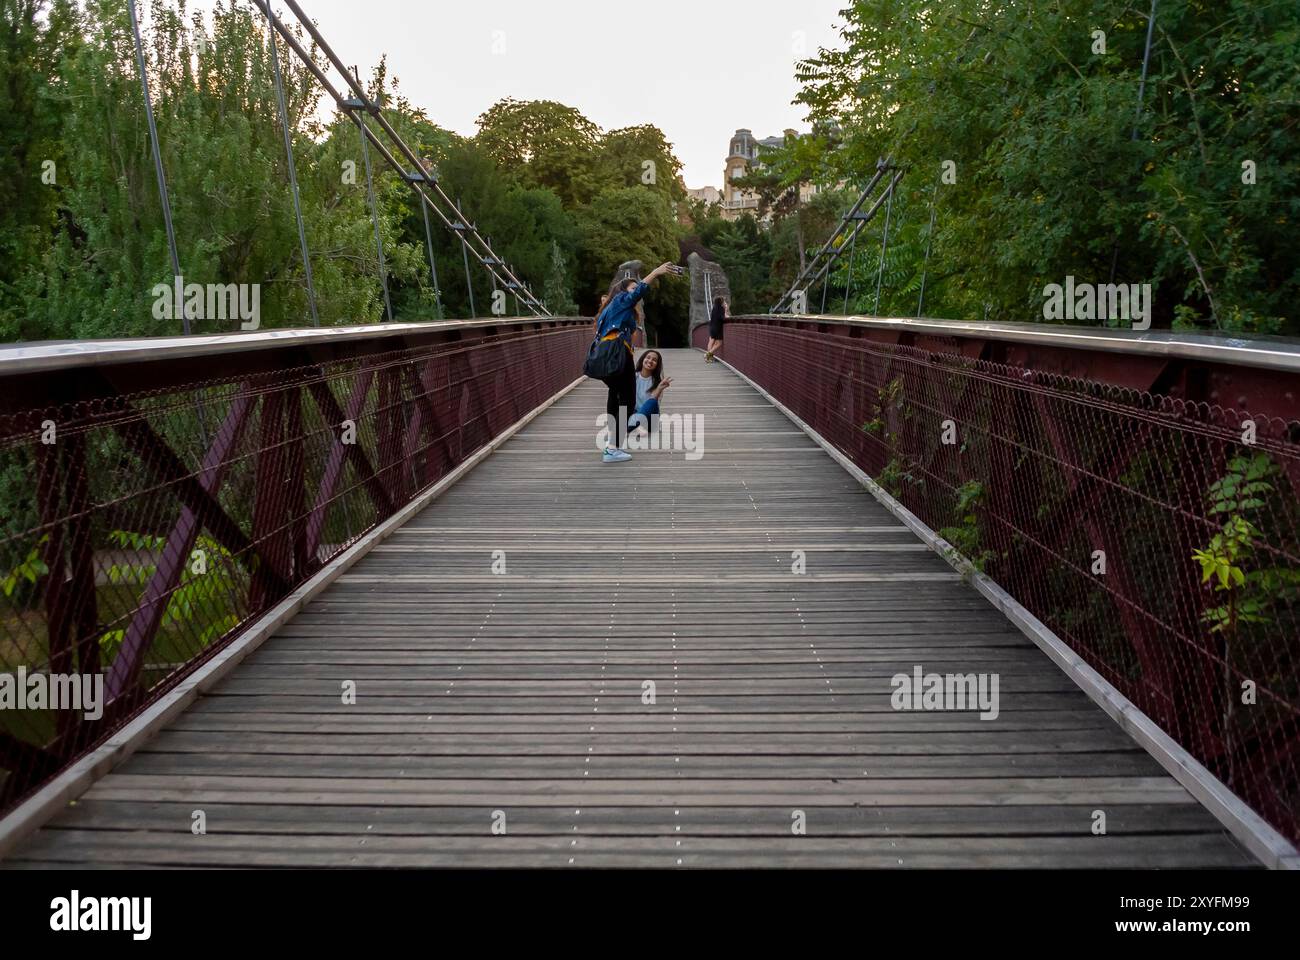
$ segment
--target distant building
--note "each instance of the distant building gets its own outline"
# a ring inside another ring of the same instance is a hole
[[[734,181],[745,175],[753,162],[757,160],[760,141],[756,140],[749,129],[742,128],[736,130],[730,141],[724,169],[722,211],[723,218],[734,220],[747,211],[757,216],[758,198],[752,192],[743,190],[735,186]],[[776,138],[769,138],[765,143],[771,143]]]
[[[756,166],[761,166],[760,155],[761,148],[775,148],[783,146],[792,138],[797,138],[801,135],[793,129],[786,129],[781,136],[756,139],[749,129],[742,128],[736,130],[729,143],[723,174],[723,185],[721,191],[712,186],[685,189],[688,197],[711,205],[718,204],[723,219],[734,220],[748,212],[763,222],[771,221],[771,211],[758,217],[759,198],[754,192],[741,189],[733,182],[745,175]],[[798,188],[800,201],[805,203],[821,189],[810,183],[801,183]]]
[[[733,182],[747,173],[759,161],[760,147],[774,148],[783,146],[791,139],[797,138],[799,134],[793,129],[785,129],[782,136],[756,139],[749,129],[741,128],[736,130],[730,141],[724,169],[724,179],[721,204],[721,212],[724,219],[735,220],[747,212],[757,218],[759,201],[755,193],[738,188]],[[806,201],[817,192],[817,186],[802,183],[799,187],[800,201]],[[770,220],[770,212],[760,219]]]

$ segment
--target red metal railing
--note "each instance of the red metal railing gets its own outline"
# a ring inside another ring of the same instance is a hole
[[[1254,356],[1243,348],[1098,331],[1094,350],[1087,337],[1042,327],[989,333],[956,325],[821,318],[737,317],[727,324],[722,356],[788,407],[997,582],[1292,842],[1300,840],[1300,412],[1300,376],[1288,354]],[[706,330],[697,327],[692,342],[703,347]]]
[[[58,710],[34,688],[21,692],[26,710],[0,699],[0,811],[9,807],[108,736],[358,539],[579,375],[589,336],[589,320],[515,320],[501,323],[471,321],[207,338],[14,348],[0,355],[0,671],[0,697],[15,694],[18,675],[101,677],[106,710],[97,719],[63,701]]]

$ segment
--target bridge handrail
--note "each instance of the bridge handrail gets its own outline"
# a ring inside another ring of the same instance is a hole
[[[1293,348],[1271,362],[1258,343],[1209,343],[1188,334],[1077,331],[882,318],[746,315],[727,324],[721,356],[807,424],[958,555],[990,578],[1291,844],[1300,840],[1300,407]],[[694,346],[703,347],[706,329],[693,330]]]
[[[578,378],[590,338],[590,319],[503,316],[498,318],[117,341],[19,344],[0,349],[0,669],[6,698],[23,675],[47,674],[47,689],[81,678],[76,690],[100,690],[96,707],[26,702],[0,710],[0,815],[93,749],[368,535],[419,499],[516,423]]]
[[[929,336],[975,337],[1046,346],[1239,365],[1294,372],[1300,372],[1300,340],[1266,335],[1111,328],[1028,322],[999,322],[993,323],[935,318],[885,317],[781,313],[735,315],[729,321],[754,320],[768,322],[786,321],[838,325]]]
[[[394,338],[422,337],[439,333],[518,326],[560,326],[591,322],[590,318],[572,317],[494,317],[435,321],[354,325],[314,328],[286,328],[208,335],[99,339],[67,341],[40,341],[0,344],[0,377],[81,367],[214,356],[285,347],[302,347]]]

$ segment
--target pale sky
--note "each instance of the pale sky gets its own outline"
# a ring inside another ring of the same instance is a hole
[[[501,98],[556,100],[576,108],[604,130],[648,122],[660,126],[684,165],[683,176],[688,187],[720,186],[728,142],[736,128],[749,128],[757,138],[779,135],[787,127],[807,131],[803,108],[790,104],[797,91],[793,64],[823,46],[837,46],[842,0],[667,0],[621,3],[598,0],[298,0],[346,65],[359,64],[363,76],[384,53],[403,93],[439,125],[472,136],[477,116]],[[212,0],[191,0],[190,9],[211,9]],[[293,15],[279,6],[275,9],[290,23]]]

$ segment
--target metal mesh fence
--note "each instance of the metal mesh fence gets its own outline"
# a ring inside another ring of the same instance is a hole
[[[127,393],[111,390],[87,370],[81,397],[0,414],[0,809],[6,809],[110,734],[370,530],[578,376],[589,337],[588,323],[553,322],[499,331],[483,326],[442,342],[379,352],[355,340],[333,352],[345,355],[315,364],[270,342],[250,373]],[[150,364],[142,363],[114,380],[148,383]]]
[[[954,341],[950,352],[895,345],[810,327],[745,318],[728,323],[724,357],[814,428],[979,569],[988,574],[1293,843],[1300,839],[1300,442],[1300,423],[1185,399],[972,358]]]

